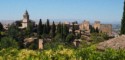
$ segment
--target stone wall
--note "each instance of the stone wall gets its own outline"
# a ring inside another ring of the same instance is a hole
[[[98,28],[99,30],[100,28],[100,21],[95,21],[95,23],[93,25],[94,29]]]
[[[43,39],[39,39],[39,40],[38,44],[39,42],[38,47],[41,51],[43,48]]]
[[[112,32],[112,25],[110,24],[101,24],[100,27],[100,31],[106,33],[111,34]]]
[[[89,21],[84,20],[85,21],[81,24],[80,24],[79,28],[81,29],[79,30],[84,30],[89,32],[90,30],[90,25]]]
[[[101,24],[100,21],[95,21],[93,25],[94,29],[98,28],[100,32],[111,34],[112,32],[112,25],[110,24]]]

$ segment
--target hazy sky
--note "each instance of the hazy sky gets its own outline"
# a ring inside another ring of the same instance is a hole
[[[30,15],[30,19],[37,20],[41,18],[44,20],[47,19],[53,20],[57,21],[58,19],[60,20],[75,21],[73,20],[81,21],[85,20],[85,19],[90,21],[91,23],[91,21],[100,20],[102,22],[113,23],[120,22],[121,18],[122,18],[123,8],[123,4],[124,0],[0,0],[0,21],[3,20],[17,20],[22,19],[22,15],[24,14],[25,10],[29,10],[28,11]]]

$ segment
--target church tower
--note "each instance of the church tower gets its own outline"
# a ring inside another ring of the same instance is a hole
[[[27,28],[29,24],[29,15],[27,9],[23,16],[22,24],[22,28]]]

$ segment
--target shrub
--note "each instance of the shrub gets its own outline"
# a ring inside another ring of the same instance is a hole
[[[74,34],[69,34],[66,38],[66,42],[72,42],[74,38]]]
[[[3,37],[0,41],[0,49],[7,48],[18,48],[18,44],[17,43],[13,38],[9,37]]]

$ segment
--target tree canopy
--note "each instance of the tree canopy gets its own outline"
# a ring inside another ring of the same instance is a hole
[[[0,23],[0,31],[4,30],[3,29],[3,26],[1,22]]]
[[[121,24],[121,29],[120,33],[123,34],[125,34],[125,0],[124,3],[124,10],[122,19]]]
[[[0,41],[0,49],[7,48],[18,48],[18,44],[17,44],[16,40],[12,39],[14,38],[8,37],[3,37]]]

